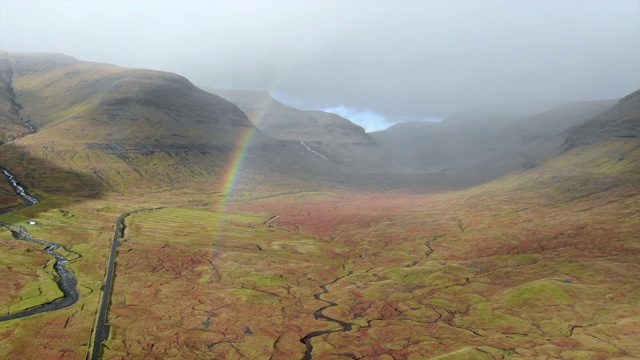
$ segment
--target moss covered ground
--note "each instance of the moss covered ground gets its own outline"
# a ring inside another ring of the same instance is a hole
[[[23,225],[32,218],[39,223],[29,228],[33,236],[69,245],[76,257],[70,266],[78,278],[81,297],[76,305],[56,312],[0,323],[0,358],[84,359],[88,352],[116,218],[124,212],[140,208],[160,208],[133,214],[126,219],[125,236],[118,250],[113,296],[108,319],[112,331],[104,347],[104,359],[301,359],[308,349],[300,340],[308,334],[325,331],[312,338],[312,358],[415,359],[525,359],[566,358],[603,359],[640,357],[640,217],[640,182],[631,165],[638,160],[630,143],[611,143],[609,148],[580,149],[595,159],[615,151],[627,154],[615,172],[609,163],[590,167],[573,151],[545,165],[477,187],[444,192],[399,190],[371,192],[341,189],[250,197],[225,204],[220,194],[178,190],[126,196],[108,192],[96,198],[72,198],[40,191],[43,203],[1,216],[0,220]],[[49,258],[36,245],[14,240],[7,230],[0,232],[0,277],[3,282],[0,309],[27,307],[55,296]],[[321,313],[330,320],[314,318],[315,312],[333,303]],[[339,322],[350,325],[348,332]]]

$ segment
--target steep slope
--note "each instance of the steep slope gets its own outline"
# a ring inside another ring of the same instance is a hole
[[[209,89],[214,93],[238,105],[258,128],[274,138],[290,142],[300,143],[310,151],[314,152],[347,169],[357,169],[364,172],[388,171],[391,167],[391,160],[387,153],[360,127],[337,115],[320,111],[306,110],[299,110],[285,105],[273,99],[268,92],[258,91],[224,90]]]
[[[561,134],[566,139],[564,145],[563,164],[569,164],[578,171],[587,172],[601,177],[621,179],[626,182],[633,180],[637,181],[640,177],[640,89],[619,100],[616,104],[605,111],[591,118],[586,122],[568,129]],[[618,186],[620,182],[614,182],[613,186]]]
[[[506,174],[512,171],[535,167],[538,164],[561,153],[565,148],[567,129],[586,122],[593,117],[615,104],[616,100],[604,100],[602,101],[578,102],[568,103],[528,118],[521,119],[504,127],[502,135],[510,141],[504,143],[504,147],[492,156],[468,167],[469,173],[475,173],[478,177],[493,178]]]
[[[413,122],[397,124],[386,130],[370,134],[376,141],[390,150],[400,159],[416,165],[428,168],[452,168],[468,166],[500,156],[508,149],[515,149],[519,153],[537,151],[533,149],[524,149],[528,144],[552,137],[572,126],[585,120],[612,105],[611,101],[569,103],[558,106],[554,104],[517,104],[490,109],[462,112],[455,114],[439,123]],[[535,158],[537,154],[530,154]]]
[[[221,189],[222,183],[227,180],[229,168],[236,167],[234,155],[242,148],[245,154],[242,178],[249,189],[266,178],[274,179],[274,187],[281,186],[294,169],[300,174],[298,179],[290,179],[291,183],[307,181],[312,176],[325,174],[335,175],[335,169],[323,167],[325,159],[318,159],[299,144],[294,147],[273,139],[257,130],[237,106],[217,96],[199,89],[181,76],[157,71],[121,68],[116,66],[84,62],[63,55],[2,53],[2,78],[12,86],[2,96],[5,103],[21,105],[21,116],[28,117],[36,132],[23,131],[20,138],[2,147],[3,162],[10,162],[17,172],[32,174],[27,179],[37,187],[52,189],[41,182],[54,181],[51,176],[38,176],[36,165],[23,164],[22,158],[42,159],[57,167],[71,170],[100,180],[108,191],[125,192],[144,192],[189,187],[200,187],[212,191]],[[3,116],[1,123],[13,126],[21,121],[13,114]],[[239,142],[251,134],[252,143]],[[7,138],[16,137],[8,130],[3,132]]]
[[[14,140],[29,133],[30,129],[20,116],[22,111],[20,104],[16,103],[12,81],[13,77],[13,73],[11,65],[9,61],[0,55],[0,119],[3,119],[0,123],[0,144]]]
[[[599,143],[610,139],[631,138],[638,138],[640,135],[640,89],[621,99],[611,108],[592,118],[584,124],[576,126],[566,131],[565,136],[570,147],[582,145]]]

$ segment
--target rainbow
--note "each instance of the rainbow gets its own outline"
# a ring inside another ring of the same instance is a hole
[[[225,203],[232,195],[237,181],[239,168],[240,169],[246,154],[247,150],[255,132],[255,127],[249,127],[244,129],[238,137],[236,143],[236,147],[231,156],[223,173],[223,182],[222,193]]]
[[[238,179],[238,175],[250,144],[256,131],[256,127],[264,117],[265,111],[261,110],[252,113],[248,115],[254,126],[243,129],[235,142],[236,146],[231,156],[223,173],[222,189],[223,203],[222,209],[226,208],[226,204],[233,195]]]
[[[223,172],[222,180],[221,197],[220,201],[215,202],[214,210],[216,221],[214,228],[214,246],[221,238],[224,226],[225,219],[228,212],[227,205],[233,196],[239,177],[239,171],[242,167],[243,162],[250,144],[256,131],[256,126],[262,119],[265,112],[261,110],[250,115],[250,119],[254,126],[247,127],[242,130],[236,139],[235,144],[235,148],[231,155]]]

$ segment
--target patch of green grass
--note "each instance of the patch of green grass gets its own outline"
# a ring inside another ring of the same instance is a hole
[[[277,286],[281,285],[286,284],[286,282],[282,277],[263,275],[259,276],[257,276],[252,278],[253,281],[256,286]]]
[[[514,290],[513,290],[503,299],[508,306],[516,308],[521,308],[533,306],[540,306],[560,304],[566,304],[571,302],[572,298],[561,289],[561,285],[554,282],[544,281],[537,281],[519,286]]]
[[[471,347],[467,347],[462,349],[446,354],[432,358],[432,360],[476,360],[493,359],[493,357],[485,352]]]
[[[63,296],[63,293],[62,293],[53,279],[46,279],[52,276],[43,270],[37,270],[39,281],[35,281],[27,284],[20,293],[20,299],[17,300],[6,305],[6,308],[10,309],[11,313],[15,313],[37,306],[47,303]]]
[[[242,289],[234,289],[233,292],[240,297],[243,302],[262,302],[276,299],[272,296],[265,293],[253,290],[244,288]]]

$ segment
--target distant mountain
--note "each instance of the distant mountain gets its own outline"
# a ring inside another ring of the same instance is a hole
[[[272,98],[268,92],[264,91],[220,90],[211,89],[212,92],[232,102],[242,109],[253,123],[261,130],[273,137],[280,139],[312,142],[317,141],[360,144],[373,144],[374,142],[365,132],[363,128],[337,115],[320,111],[299,110],[285,105]]]
[[[212,92],[234,103],[241,108],[257,128],[274,138],[297,143],[301,142],[311,150],[342,166],[363,171],[370,169],[381,171],[392,168],[391,157],[361,127],[335,114],[312,110],[299,110],[285,105],[272,98],[268,92],[260,91],[249,91],[208,89]]]
[[[608,108],[615,101],[570,102],[550,109],[551,104],[518,104],[514,106],[503,106],[493,109],[486,109],[478,112],[468,111],[459,113],[438,123],[420,122],[403,123],[395,125],[386,130],[370,134],[374,139],[404,161],[426,168],[437,169],[459,168],[485,162],[498,157],[504,158],[503,153],[509,151],[512,156],[525,153],[532,159],[541,157],[541,152],[546,154],[548,149],[548,141],[572,126],[584,122],[592,116]],[[547,145],[541,147],[542,142]],[[551,147],[556,149],[557,144]]]

